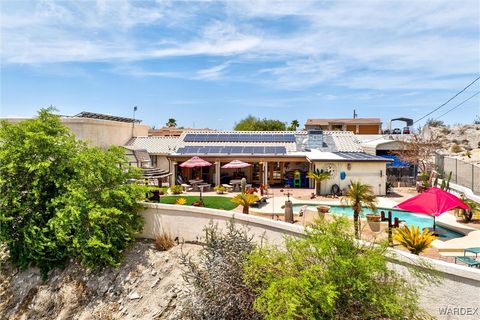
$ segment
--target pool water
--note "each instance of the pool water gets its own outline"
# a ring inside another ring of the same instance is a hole
[[[400,221],[405,221],[406,224],[410,226],[419,226],[421,230],[426,227],[433,228],[433,217],[424,214],[414,213],[406,211],[395,209],[382,208],[378,208],[377,213],[384,211],[386,216],[388,211],[392,211],[392,219],[398,217]],[[353,210],[350,206],[330,205],[330,212],[339,214],[344,215],[349,217],[353,217]],[[460,233],[441,227],[437,225],[436,228],[440,233],[439,238],[457,238],[465,236]],[[293,207],[294,213],[298,213],[303,204],[294,204]],[[362,215],[373,213],[369,208],[364,208]],[[316,205],[307,205],[309,210],[317,211]]]

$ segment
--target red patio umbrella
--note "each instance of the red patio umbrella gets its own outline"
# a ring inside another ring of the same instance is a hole
[[[210,166],[213,164],[200,158],[196,156],[195,156],[190,159],[186,161],[179,165],[181,167],[189,168],[202,167]]]
[[[232,169],[240,168],[243,168],[251,166],[251,164],[238,160],[234,160],[225,165],[221,167],[227,169],[229,168]]]
[[[401,203],[394,207],[397,208],[416,213],[427,214],[434,217],[434,231],[435,229],[435,217],[439,216],[445,212],[455,208],[461,208],[469,210],[469,206],[454,195],[439,188],[435,187],[431,187],[424,192]]]

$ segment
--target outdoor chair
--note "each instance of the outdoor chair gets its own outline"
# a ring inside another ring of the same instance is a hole
[[[457,263],[457,260],[462,262],[470,267],[480,267],[480,261],[478,261],[470,257],[466,256],[456,256],[455,259],[455,263]]]

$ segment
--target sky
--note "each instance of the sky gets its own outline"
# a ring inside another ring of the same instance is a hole
[[[232,129],[235,123],[249,114],[289,122],[295,118],[303,124],[308,118],[352,117],[354,108],[359,117],[380,117],[386,124],[391,118],[404,117],[418,119],[453,96],[480,75],[480,2],[476,0],[438,1],[230,1],[130,1],[126,0],[98,1],[17,1],[1,0],[0,5],[0,41],[1,77],[0,117],[34,116],[39,108],[54,105],[63,115],[73,115],[85,111],[132,117],[133,107],[137,106],[136,118],[152,126],[161,127],[171,118],[175,118],[179,126],[203,128]],[[480,94],[439,119],[449,123],[471,123],[480,112]],[[480,80],[430,117],[435,118],[480,91]]]

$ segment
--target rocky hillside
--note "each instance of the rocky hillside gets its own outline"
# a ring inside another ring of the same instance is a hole
[[[480,125],[470,124],[463,124],[465,125],[442,126],[430,127],[430,130],[446,143],[444,152],[468,162],[480,163]]]
[[[53,271],[46,282],[42,283],[38,270],[32,269],[18,272],[9,268],[4,264],[0,276],[0,319],[136,319],[180,319],[188,288],[183,280],[180,265],[180,253],[185,252],[194,254],[200,250],[200,246],[189,244],[181,246],[176,246],[168,251],[161,252],[155,249],[153,242],[149,241],[138,241],[128,252],[122,266],[116,269],[110,269],[100,275],[87,272],[76,264],[70,264],[65,269]]]

